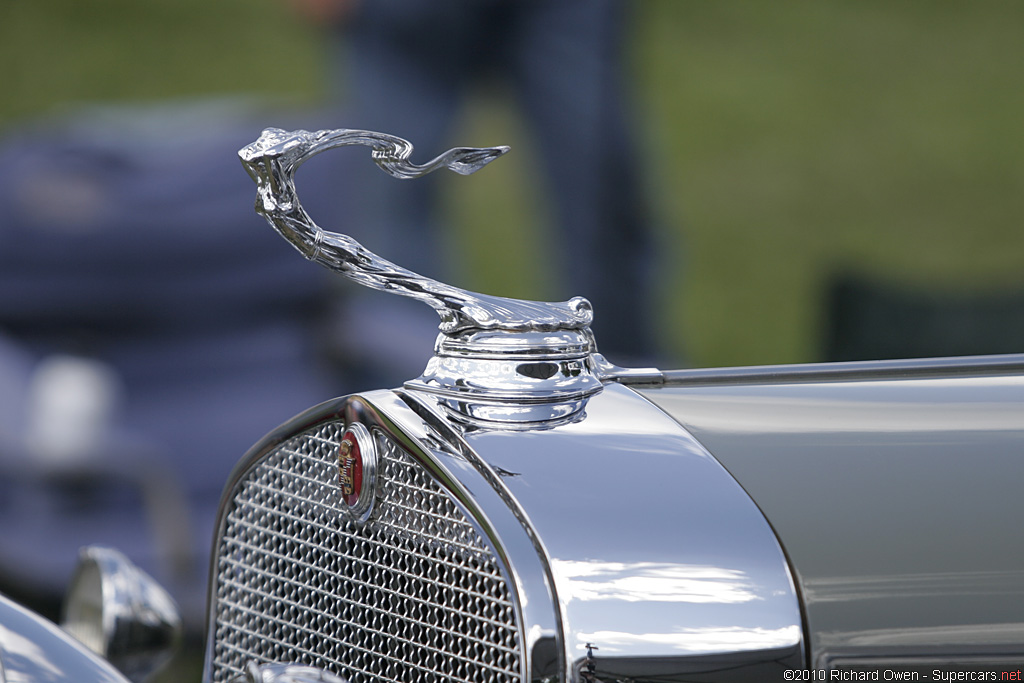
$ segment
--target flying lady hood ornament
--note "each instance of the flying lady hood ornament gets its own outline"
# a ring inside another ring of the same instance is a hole
[[[508,147],[452,149],[422,165],[408,162],[413,147],[407,140],[390,135],[360,130],[286,131],[271,128],[264,131],[260,138],[238,152],[244,166],[258,186],[257,211],[305,256],[368,287],[391,292],[417,299],[433,307],[441,317],[440,330],[449,334],[468,329],[496,329],[509,331],[579,329],[587,327],[592,319],[592,308],[585,299],[577,298],[561,303],[544,303],[481,295],[456,288],[409,271],[378,256],[347,235],[326,231],[315,224],[300,204],[294,182],[294,174],[300,165],[317,154],[340,146],[361,145],[372,147],[372,159],[385,171],[396,178],[414,179],[443,167],[464,175],[471,174],[508,151]]]
[[[421,377],[406,384],[407,388],[429,392],[464,419],[485,424],[500,423],[536,424],[579,417],[587,397],[601,390],[601,382],[618,379],[629,372],[608,363],[599,355],[589,326],[594,315],[590,303],[581,297],[554,303],[530,301],[476,294],[417,274],[375,255],[350,236],[321,229],[301,207],[293,176],[300,165],[317,154],[340,146],[359,145],[371,147],[371,156],[381,169],[399,179],[414,179],[443,167],[467,176],[509,151],[507,147],[452,149],[421,165],[408,161],[414,147],[401,137],[361,130],[286,131],[268,127],[258,140],[238,152],[244,166],[257,185],[256,209],[272,227],[306,257],[365,286],[417,299],[431,306],[441,316],[435,354]]]

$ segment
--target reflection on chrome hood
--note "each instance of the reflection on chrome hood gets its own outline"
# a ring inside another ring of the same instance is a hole
[[[757,587],[744,571],[711,566],[648,562],[629,563],[596,561],[565,561],[554,559],[552,563],[562,600],[598,601],[604,600],[700,603],[741,603],[764,599],[757,592]]]
[[[592,642],[600,642],[604,654],[611,655],[623,652],[629,653],[639,647],[659,646],[668,651],[684,654],[696,653],[700,654],[738,652],[790,648],[801,639],[800,626],[792,625],[774,629],[734,627],[713,627],[677,630],[669,633],[632,633],[609,631],[602,631],[580,634]]]

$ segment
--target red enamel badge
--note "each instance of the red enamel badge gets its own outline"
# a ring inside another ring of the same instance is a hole
[[[338,459],[339,463],[338,474],[338,480],[344,502],[351,507],[358,503],[363,483],[363,464],[360,446],[356,435],[352,429],[346,431],[340,444]]]
[[[347,425],[338,444],[337,457],[337,482],[339,498],[339,506],[352,518],[359,522],[364,522],[369,519],[374,503],[375,496],[376,456],[376,443],[369,430],[362,423],[352,422]]]

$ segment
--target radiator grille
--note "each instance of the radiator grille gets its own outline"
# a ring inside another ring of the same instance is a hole
[[[509,587],[491,548],[460,508],[421,465],[389,439],[375,432],[379,455],[379,494],[376,518],[361,527],[351,522],[336,505],[336,456],[344,425],[334,421],[290,440],[255,466],[237,487],[217,548],[211,680],[226,681],[243,671],[249,662],[297,663],[315,666],[349,678],[352,683],[387,681],[517,681],[521,679],[520,633]]]

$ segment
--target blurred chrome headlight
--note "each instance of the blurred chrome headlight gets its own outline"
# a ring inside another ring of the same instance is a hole
[[[107,659],[133,681],[140,681],[164,664],[173,653],[181,637],[181,619],[176,604],[163,588],[122,554],[109,548],[89,547],[83,549],[65,601],[62,627],[92,650]]]

